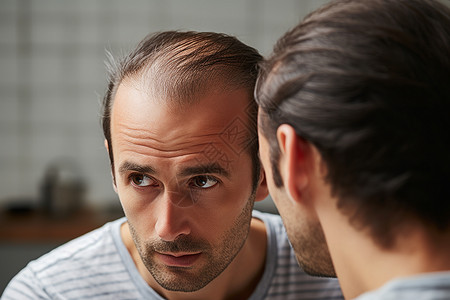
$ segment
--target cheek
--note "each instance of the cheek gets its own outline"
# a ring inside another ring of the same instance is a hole
[[[243,210],[248,200],[244,193],[238,191],[237,186],[235,186],[228,188],[221,188],[208,196],[208,199],[201,199],[199,203],[194,208],[197,219],[204,229],[211,228],[218,229],[221,227],[227,227]]]
[[[272,189],[271,192],[271,198],[272,198],[275,205],[282,216],[288,218],[290,215],[290,209],[292,209],[288,204],[289,199],[282,193],[277,189]]]
[[[152,212],[152,205],[153,201],[144,201],[147,200],[144,196],[139,194],[135,191],[130,188],[118,185],[118,193],[121,204],[126,217],[133,224],[137,231],[140,231],[141,228],[147,228],[151,227],[154,223]]]
[[[248,204],[250,192],[250,188],[249,185],[241,185],[236,184],[228,188],[222,188],[210,196],[215,200],[213,201],[207,202],[203,205],[199,205],[191,210],[185,210],[190,216],[191,224],[193,229],[192,234],[206,239],[211,243],[215,245],[219,245],[223,243],[223,236],[232,229]]]
[[[155,233],[156,217],[149,211],[144,210],[140,208],[135,205],[125,204],[125,206],[122,201],[122,203],[125,215],[129,224],[133,227],[134,231],[137,236],[142,241],[147,241],[155,238],[156,234]]]
[[[132,191],[127,187],[125,186],[120,178],[116,178],[117,188],[117,193],[124,211],[127,216],[132,212],[138,209],[138,202],[134,199]]]

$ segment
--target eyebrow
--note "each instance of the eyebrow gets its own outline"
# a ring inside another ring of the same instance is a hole
[[[230,176],[230,175],[228,171],[223,167],[217,163],[209,163],[211,164],[207,164],[190,167],[184,168],[180,173],[181,176],[189,176],[203,174],[217,174],[222,175],[228,178],[229,180]]]
[[[223,167],[217,163],[212,163],[208,164],[205,164],[191,167],[187,167],[183,169],[180,173],[181,176],[189,176],[203,174],[217,174],[225,176],[229,179],[230,175],[228,171]],[[119,173],[126,173],[130,171],[134,171],[140,173],[153,175],[157,172],[151,166],[141,165],[127,161],[125,161],[119,168]]]
[[[155,174],[157,172],[150,166],[145,166],[134,163],[127,161],[125,161],[119,168],[119,173],[123,174],[124,173],[131,171],[133,171],[141,173],[151,174]]]

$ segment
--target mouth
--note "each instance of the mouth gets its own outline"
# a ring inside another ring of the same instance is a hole
[[[157,252],[156,255],[160,261],[162,261],[166,266],[175,267],[190,267],[200,258],[201,254],[201,252],[197,253],[161,253]]]

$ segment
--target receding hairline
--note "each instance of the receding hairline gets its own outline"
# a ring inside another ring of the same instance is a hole
[[[258,63],[263,59],[257,50],[243,43],[235,37],[227,34],[210,32],[181,31],[167,31],[150,34],[141,41],[133,51],[119,61],[115,61],[114,57],[109,52],[107,65],[109,76],[108,88],[103,101],[102,125],[104,134],[110,148],[110,156],[111,166],[114,167],[114,161],[112,153],[110,124],[111,120],[111,112],[119,86],[129,79],[136,79],[152,66],[152,62],[159,59],[159,68],[152,67],[160,71],[161,76],[155,75],[143,77],[148,83],[141,88],[149,92],[148,88],[152,86],[154,95],[160,96],[167,106],[168,102],[184,105],[194,102],[203,93],[211,93],[213,87],[217,92],[244,89],[248,91],[249,102],[245,112],[248,117],[249,126],[254,133],[250,136],[256,136],[256,125],[251,124],[257,118],[252,116],[256,106],[253,96],[253,92],[259,68]],[[252,156],[256,169],[259,170],[258,158]],[[152,76],[163,80],[156,84],[150,80]],[[181,71],[177,66],[177,62],[184,66]],[[177,47],[183,49],[183,51],[176,51]],[[256,178],[260,172],[255,172]],[[167,66],[168,61],[172,65]]]
[[[114,93],[111,98],[111,110],[113,106],[117,95],[117,92],[121,86],[126,86],[131,87],[146,95],[151,99],[172,108],[178,107],[178,108],[198,103],[203,97],[210,95],[226,93],[230,93],[241,90],[247,92],[248,96],[247,106],[250,106],[252,101],[254,101],[253,94],[253,86],[242,84],[234,84],[227,79],[225,74],[217,74],[217,76],[211,77],[206,76],[202,82],[202,84],[189,93],[181,93],[181,90],[176,93],[165,93],[165,90],[155,85],[153,79],[156,74],[151,74],[150,77],[148,71],[126,76],[118,83]],[[166,79],[170,81],[170,76]]]

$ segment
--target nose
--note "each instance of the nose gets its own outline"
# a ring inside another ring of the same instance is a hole
[[[162,240],[167,241],[174,241],[178,237],[182,235],[189,235],[191,231],[188,220],[187,216],[187,212],[184,208],[177,205],[176,204],[178,200],[176,199],[181,196],[177,193],[169,191],[165,191],[164,196],[160,199],[157,211],[155,211],[157,220],[155,226],[155,230],[157,234]]]

